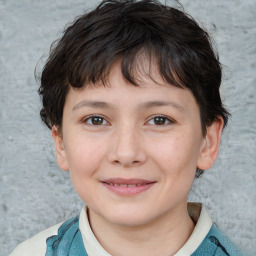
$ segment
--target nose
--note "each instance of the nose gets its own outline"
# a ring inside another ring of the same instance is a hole
[[[135,127],[131,127],[128,123],[127,125],[123,125],[116,130],[113,135],[112,140],[111,147],[109,153],[109,161],[114,164],[118,164],[124,167],[132,167],[142,165],[146,161],[147,157],[145,149],[143,144],[143,140],[141,135]]]

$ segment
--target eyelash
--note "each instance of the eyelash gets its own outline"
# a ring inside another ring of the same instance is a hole
[[[83,123],[87,123],[90,125],[95,126],[99,126],[108,124],[108,123],[105,119],[105,118],[99,115],[93,115],[88,117],[84,119],[83,118]],[[92,120],[93,118],[97,119],[95,118],[101,119],[107,123],[105,124],[94,124],[91,122],[92,123],[88,123],[89,120]]]
[[[154,121],[152,122],[156,121],[157,118],[160,118],[164,120],[165,123],[167,120],[168,124],[162,124],[160,125],[155,123],[151,125],[160,126],[164,126],[168,125],[175,124],[175,121],[163,115],[158,115],[151,117],[147,123],[149,123],[149,121]]]
[[[175,121],[163,115],[157,115],[152,117],[145,123],[148,123],[148,125],[151,120],[152,122],[153,120],[154,124],[149,124],[151,125],[160,126],[164,126],[173,124],[177,123]],[[108,125],[109,123],[105,118],[99,115],[93,115],[88,117],[84,119],[83,118],[83,123],[86,123],[92,126],[97,126]],[[104,122],[103,123],[97,124],[93,124],[93,121],[92,121],[95,118],[102,119],[100,120]],[[156,124],[155,122],[158,117],[164,121],[164,124]],[[91,120],[91,123],[89,123],[89,120]],[[168,122],[166,125],[166,121]]]

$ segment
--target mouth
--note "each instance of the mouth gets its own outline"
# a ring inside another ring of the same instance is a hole
[[[109,179],[101,181],[104,186],[109,190],[114,193],[123,196],[131,196],[139,194],[151,188],[156,182],[157,181],[152,181],[140,179],[130,179],[116,178],[112,178],[114,179]]]

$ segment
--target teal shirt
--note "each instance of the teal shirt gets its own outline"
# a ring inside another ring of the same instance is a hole
[[[58,230],[58,234],[54,236],[49,237],[46,242],[47,246],[46,256],[88,256],[84,247],[81,233],[79,229],[79,217],[74,218],[70,219],[63,223]],[[197,249],[191,256],[243,256],[239,251],[226,236],[223,235],[217,227],[213,224],[210,230],[207,235],[203,241]]]

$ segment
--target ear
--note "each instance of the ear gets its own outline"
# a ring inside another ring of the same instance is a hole
[[[68,170],[68,164],[66,156],[66,154],[63,142],[63,138],[59,131],[57,126],[53,126],[52,129],[52,136],[54,140],[55,146],[56,155],[58,164],[60,168],[66,171]]]
[[[206,170],[212,167],[218,155],[221,137],[223,126],[223,121],[222,117],[218,117],[218,120],[214,121],[211,125],[207,127],[207,132],[203,142],[201,152],[197,163],[197,167],[202,170]]]

